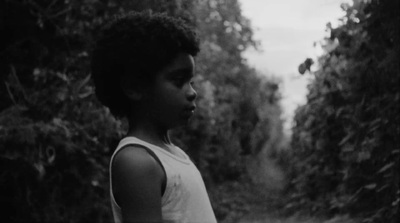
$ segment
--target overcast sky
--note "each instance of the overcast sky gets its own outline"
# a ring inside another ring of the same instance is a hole
[[[321,53],[320,49],[313,46],[314,42],[320,41],[329,34],[325,31],[327,23],[338,24],[338,18],[342,17],[344,13],[340,7],[341,3],[349,3],[353,1],[349,0],[240,0],[242,8],[242,12],[244,16],[250,19],[255,32],[255,39],[261,42],[261,52],[250,49],[244,55],[250,65],[254,67],[261,72],[270,75],[276,76],[282,80],[281,91],[283,95],[282,104],[284,111],[283,118],[287,120],[285,127],[290,128],[294,111],[298,105],[304,104],[306,100],[307,89],[306,87],[310,77],[300,75],[297,70],[299,64],[303,62],[307,57],[315,58]]]

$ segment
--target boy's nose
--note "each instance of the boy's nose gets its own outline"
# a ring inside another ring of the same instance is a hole
[[[191,101],[195,100],[197,96],[197,92],[194,90],[192,86],[190,86],[186,94],[187,94],[186,96],[189,101]]]

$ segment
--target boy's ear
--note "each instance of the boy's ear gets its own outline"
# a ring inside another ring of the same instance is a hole
[[[143,97],[143,93],[141,89],[138,85],[138,83],[130,78],[126,77],[122,77],[120,81],[120,85],[122,89],[122,90],[127,97],[135,101],[138,101],[142,99]]]

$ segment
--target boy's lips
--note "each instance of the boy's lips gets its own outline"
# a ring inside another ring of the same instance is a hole
[[[196,108],[196,106],[194,105],[190,105],[192,106],[187,106],[183,109],[184,113],[185,114],[190,116],[193,115]]]
[[[193,111],[197,108],[196,107],[195,105],[193,105],[185,107],[185,110],[192,111]]]

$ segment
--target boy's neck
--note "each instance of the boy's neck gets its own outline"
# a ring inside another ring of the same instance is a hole
[[[157,126],[152,123],[146,122],[142,121],[133,123],[131,121],[129,124],[129,130],[127,134],[127,136],[133,136],[142,140],[158,146],[164,148],[168,147],[172,144],[169,137],[168,130],[168,129],[161,128]]]

